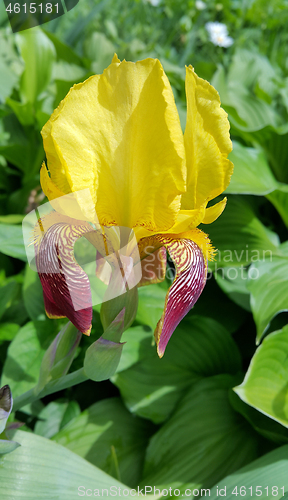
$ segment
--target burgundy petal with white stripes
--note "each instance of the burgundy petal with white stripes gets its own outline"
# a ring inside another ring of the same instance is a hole
[[[163,356],[169,340],[176,327],[197,301],[206,283],[207,269],[207,262],[200,247],[193,241],[185,238],[181,239],[167,237],[166,235],[155,235],[152,237],[145,238],[139,242],[140,255],[144,254],[146,246],[165,247],[169,253],[175,266],[176,274],[175,278],[166,296],[164,311],[158,323],[154,334],[157,345],[157,349],[159,357]]]

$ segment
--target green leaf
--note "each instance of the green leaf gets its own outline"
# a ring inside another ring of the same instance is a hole
[[[233,141],[233,151],[230,153],[229,158],[234,164],[234,171],[229,185],[225,192],[235,194],[244,194],[265,195],[277,189],[278,183],[274,177],[270,169],[264,154],[261,150],[253,148],[249,148],[242,146],[239,142]]]
[[[115,451],[117,459],[121,481],[132,486],[136,486],[140,480],[145,452],[149,437],[153,428],[149,422],[132,416],[125,408],[119,398],[111,398],[98,402],[90,407],[74,419],[52,439],[56,441],[96,466],[111,474],[114,467],[114,462],[112,448],[113,447]]]
[[[22,223],[24,216],[25,215],[19,214],[7,214],[9,215],[1,216],[0,217],[0,223],[3,224],[18,224]]]
[[[69,46],[64,43],[54,34],[47,30],[43,29],[43,31],[48,38],[50,39],[54,46],[56,51],[58,61],[59,60],[65,61],[72,64],[80,65],[81,66],[83,62],[82,58]]]
[[[59,80],[71,82],[74,81],[74,82],[79,81],[84,78],[87,74],[87,70],[84,68],[78,65],[62,61],[54,64],[53,71],[53,80]]]
[[[30,319],[35,320],[42,320],[46,318],[44,303],[42,286],[37,272],[33,271],[27,263],[26,267],[24,280],[23,287],[23,297],[25,306]]]
[[[279,115],[277,115],[272,106],[260,99],[252,95],[244,95],[239,91],[239,87],[236,85],[230,93],[230,102],[233,102],[232,106],[235,108],[238,115],[237,117],[230,112],[228,106],[224,106],[228,111],[230,122],[236,129],[251,132],[257,131],[269,125],[276,127],[280,124]]]
[[[144,326],[140,325],[135,327],[130,328],[123,333],[122,337],[122,341],[124,344],[121,358],[118,367],[116,371],[118,373],[132,366],[147,356],[151,356],[155,357],[155,347],[152,348],[150,347],[155,346],[155,342],[152,330],[148,326]]]
[[[278,189],[267,195],[268,200],[273,204],[282,218],[284,223],[285,223],[286,227],[288,227],[288,193],[280,189]]]
[[[86,352],[84,362],[84,371],[86,376],[92,380],[97,381],[108,380],[115,372],[120,360],[123,347],[122,343],[117,343],[104,339],[101,337],[89,347]]]
[[[92,70],[95,74],[101,74],[106,67],[110,64],[112,59],[115,52],[115,47],[113,43],[102,33],[94,31],[91,36],[86,38],[84,44],[85,55],[93,62],[91,66]]]
[[[223,67],[219,66],[212,80],[212,84],[216,87],[220,94],[221,102],[229,113],[229,118],[233,126],[240,131],[257,131],[269,125],[276,126],[280,125],[280,118],[272,106],[254,94],[253,89],[263,89],[262,96],[268,91],[277,94],[277,87],[275,87],[275,70],[269,62],[267,58],[256,53],[241,49],[237,49],[233,56],[232,63],[229,67],[228,75],[225,77]],[[263,88],[263,81],[266,81],[265,90]]]
[[[1,323],[0,326],[0,343],[4,342],[5,341],[9,341],[13,340],[17,333],[19,329],[19,325],[15,323]]]
[[[107,316],[104,317],[109,326],[106,327],[101,337],[90,346],[85,353],[84,366],[84,371],[87,377],[95,381],[101,381],[110,378],[115,372],[119,364],[123,347],[123,343],[120,343],[121,337],[124,330],[124,323],[127,310],[126,311],[124,306],[116,317],[114,315],[114,308],[104,310],[108,313],[108,317],[112,314],[116,318],[109,324]],[[117,307],[117,302],[114,298],[114,303]],[[122,302],[121,297],[120,299],[120,305]],[[102,306],[100,311],[103,311]],[[123,295],[128,295],[128,293]]]
[[[114,486],[115,491],[118,492],[118,488],[125,489],[125,486],[69,450],[52,441],[36,435],[18,430],[13,437],[21,446],[12,453],[4,456],[1,461],[0,478],[1,500],[11,500],[15,495],[15,485],[17,485],[17,498],[29,498],[29,500],[59,500],[68,500],[77,499],[84,494],[98,490],[100,496],[103,489],[108,489],[108,498],[112,497],[110,487]],[[129,494],[126,498],[132,498]]]
[[[281,330],[270,334],[269,334],[255,352],[244,380],[242,384],[234,389],[241,399],[258,410],[284,425],[288,428],[288,365],[287,361],[288,357],[288,325]]]
[[[11,305],[12,301],[15,297],[17,294],[19,285],[16,281],[12,281],[1,287],[0,288],[0,316],[1,318],[3,314],[6,309]]]
[[[151,341],[143,343],[143,334],[139,336],[138,345],[139,361],[131,367],[116,374],[112,379],[113,383],[119,388],[125,403],[131,412],[143,417],[148,418],[157,423],[164,421],[170,414],[187,389],[200,378],[221,373],[237,373],[241,366],[239,353],[233,340],[224,327],[212,319],[197,316],[193,316],[181,322],[170,340],[163,358],[159,359],[157,355],[155,346],[151,346]],[[137,340],[137,329],[132,329],[135,334],[135,345]]]
[[[219,500],[219,493],[222,489],[222,495],[227,500],[235,500],[236,494],[240,495],[240,489],[242,486],[242,496],[246,495],[251,498],[256,498],[260,496],[264,497],[269,500],[276,498],[287,498],[288,484],[287,468],[288,466],[288,445],[285,445],[259,458],[221,481],[211,489],[210,500]],[[273,487],[278,489],[273,492]],[[285,496],[282,495],[285,491]]]
[[[33,30],[26,30],[17,34],[16,39],[21,55],[25,63],[25,69],[22,75],[20,89],[24,101],[27,101],[32,103],[36,102],[37,98],[50,82],[53,64],[56,56],[56,52],[53,44],[40,28],[34,26]]]
[[[101,320],[104,330],[108,328],[111,323],[113,323],[116,318],[125,307],[124,322],[123,329],[126,330],[133,322],[135,318],[137,313],[138,299],[138,290],[137,286],[135,286],[124,293],[115,297],[115,298],[102,302],[100,312],[100,316]],[[115,281],[111,280],[107,290],[109,290],[109,286],[115,289]]]
[[[214,263],[208,262],[208,269],[207,282],[202,293],[192,310],[190,314],[211,318],[222,325],[230,334],[234,334],[243,324],[247,317],[245,311],[234,302],[232,296],[231,299],[223,292],[218,284],[220,285],[218,278],[227,276],[227,278],[236,281],[241,279],[241,274],[245,273],[245,269],[240,267],[241,268],[222,268],[213,274],[213,270],[209,266]],[[238,277],[234,277],[237,270]]]
[[[226,295],[237,304],[244,309],[251,312],[250,301],[250,294],[247,288],[248,280],[248,272],[246,269],[242,268],[240,273],[239,269],[227,268],[223,268],[216,273],[215,274],[215,278],[219,286]]]
[[[41,364],[37,386],[34,391],[38,393],[52,380],[55,380],[67,374],[74,358],[77,349],[82,336],[82,333],[69,321],[59,332],[44,354]]]
[[[250,269],[250,274],[251,278],[247,286],[251,293],[251,307],[256,325],[257,329],[257,341],[259,342],[269,326],[272,319],[281,312],[288,311],[288,295],[287,291],[288,283],[288,257],[273,256],[270,260],[255,263]]]
[[[260,435],[269,440],[279,445],[288,443],[288,430],[284,426],[277,422],[273,420],[267,415],[267,416],[261,413],[257,410],[244,402],[234,391],[231,391],[230,395],[230,402],[233,408],[238,412],[245,417],[245,418]]]
[[[87,26],[91,23],[91,19],[93,19],[109,6],[111,0],[103,0],[93,7],[86,16],[80,17],[79,16],[70,28],[65,38],[65,42],[69,45],[73,46],[76,40],[79,40],[79,37],[84,34]]]
[[[18,325],[22,325],[27,321],[29,320],[24,303],[23,299],[17,300],[16,301],[15,298],[10,307],[8,307],[4,314],[3,313],[2,321],[8,323],[14,323]]]
[[[10,96],[14,87],[15,87],[18,82],[18,75],[14,72],[12,70],[4,61],[3,59],[0,59],[0,72],[1,76],[0,83],[0,100],[5,103],[6,98]]]
[[[139,300],[136,318],[138,322],[145,324],[151,327],[154,332],[157,324],[160,319],[164,309],[165,301],[167,290],[157,284],[153,284],[153,286],[142,287],[138,289]]]
[[[4,440],[1,439],[0,442],[0,455],[10,453],[20,446],[20,444],[14,441]]]
[[[74,401],[69,401],[71,402],[57,400],[50,403],[37,415],[39,419],[36,424],[34,430],[35,433],[44,437],[49,438],[53,436],[58,433],[63,425],[63,421],[66,417],[66,425],[70,420],[79,415],[80,411],[79,405]],[[67,420],[68,414],[70,414],[70,418],[71,419]]]
[[[287,157],[288,151],[288,124],[286,123],[279,127],[267,126],[257,132],[247,135],[247,139],[250,141],[257,141],[262,147],[266,153],[268,159],[275,176],[278,181],[284,183],[288,183]]]
[[[17,166],[20,170],[35,176],[35,169],[33,168],[36,160],[37,162],[37,173],[39,176],[39,166],[41,163],[42,157],[38,159],[38,149],[42,147],[40,141],[39,132],[36,136],[36,132],[29,127],[22,127],[15,115],[11,113],[10,115],[4,117],[3,120],[5,127],[6,137],[0,142],[0,153],[13,165]],[[26,191],[26,186],[20,190],[10,193],[14,203],[11,204],[13,212],[24,209],[31,189],[35,187],[35,179],[33,179],[33,186]],[[17,198],[17,193],[21,192],[21,200],[23,207],[19,210],[19,204],[15,202],[15,195]]]
[[[30,322],[20,329],[18,333],[8,348],[8,355],[5,362],[1,379],[2,385],[9,385],[14,398],[34,387],[38,380],[41,363],[44,354],[51,342],[55,334],[55,323],[52,321]]]
[[[22,231],[22,227],[13,225],[5,224],[0,224],[0,251],[6,255],[17,258],[23,261],[27,261],[26,254],[23,240]]]
[[[274,253],[278,253],[279,240],[278,235],[265,227],[256,216],[247,200],[240,196],[229,196],[227,206],[221,216],[213,224],[209,225],[209,235],[214,245],[218,250],[215,268],[216,269],[222,266],[228,266],[232,267],[244,265],[261,260],[266,256],[270,256]],[[207,226],[204,226],[203,230],[207,230]]]
[[[6,101],[7,105],[8,104],[15,114],[20,123],[25,126],[32,125],[33,125],[34,121],[33,105],[31,102],[27,102],[23,103],[9,98]]]
[[[229,390],[235,382],[235,378],[227,375],[212,377],[198,382],[188,391],[172,416],[151,439],[147,450],[144,468],[143,479],[141,485],[150,485],[158,487],[168,487],[176,488],[184,485],[192,488],[203,487],[210,487],[226,475],[236,470],[257,457],[257,451],[258,439],[256,433],[250,428],[245,419],[233,410],[229,402]]]

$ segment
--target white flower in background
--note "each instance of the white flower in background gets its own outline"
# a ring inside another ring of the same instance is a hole
[[[196,9],[200,10],[204,10],[207,6],[206,3],[201,0],[196,0],[195,7],[196,5]]]
[[[205,26],[210,38],[210,41],[215,45],[227,48],[228,47],[229,47],[234,43],[233,38],[231,38],[228,34],[227,26],[225,24],[217,22],[208,22]]]
[[[160,4],[161,0],[147,0],[147,2],[151,4],[151,5],[156,7],[157,6]]]

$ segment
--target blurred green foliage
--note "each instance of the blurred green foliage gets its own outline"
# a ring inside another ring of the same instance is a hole
[[[212,487],[219,482],[232,486],[270,487],[268,498],[275,498],[271,488],[275,483],[288,489],[287,469],[288,417],[287,315],[288,309],[288,11],[287,0],[232,0],[199,2],[192,0],[162,0],[156,5],[144,0],[80,0],[79,4],[67,14],[38,28],[12,35],[2,4],[0,11],[0,362],[3,384],[9,383],[14,398],[36,386],[44,353],[66,320],[49,320],[45,314],[39,278],[26,264],[21,225],[24,215],[45,201],[39,182],[39,169],[45,156],[39,131],[72,85],[102,71],[111,61],[114,54],[132,61],[147,57],[159,57],[172,85],[182,124],[185,129],[185,65],[192,64],[200,76],[211,81],[220,94],[222,104],[229,116],[234,147],[231,157],[236,169],[227,191],[228,203],[223,215],[209,227],[205,227],[218,251],[216,261],[210,264],[208,282],[197,304],[174,333],[162,361],[157,357],[152,334],[161,314],[169,281],[139,290],[139,305],[136,321],[123,335],[124,347],[120,364],[111,381],[98,383],[90,381],[25,407],[11,417],[25,423],[24,432],[18,430],[15,438],[22,446],[4,458],[0,474],[1,498],[10,500],[13,491],[1,483],[9,477],[12,485],[16,480],[16,464],[22,460],[29,465],[21,471],[38,499],[42,497],[45,484],[58,484],[54,492],[62,498],[79,498],[72,486],[96,475],[99,485],[108,480],[99,469],[128,486],[146,485],[181,488]],[[95,307],[91,337],[82,338],[70,371],[82,368],[86,350],[102,333],[99,308]],[[216,21],[226,24],[234,43],[227,49],[213,45],[204,24]],[[46,480],[44,470],[53,459],[55,464]],[[34,452],[40,461],[37,466],[29,463]],[[23,483],[19,490],[23,498],[28,494]],[[71,467],[62,475],[64,461]],[[83,457],[92,464],[87,472]],[[29,451],[23,459],[23,445]]]

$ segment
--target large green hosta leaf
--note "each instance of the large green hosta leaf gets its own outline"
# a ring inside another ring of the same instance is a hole
[[[13,87],[15,87],[18,82],[19,77],[18,76],[1,58],[0,60],[0,71],[1,75],[0,86],[0,98],[2,102],[5,102],[6,98],[12,93],[13,89]]]
[[[165,299],[167,291],[159,285],[142,287],[138,289],[139,299],[136,320],[149,326],[154,330],[162,314],[164,309]]]
[[[56,54],[56,52],[53,44],[40,28],[35,27],[33,30],[26,30],[18,34],[17,33],[16,41],[25,64],[25,68],[21,78],[20,90],[24,102],[29,102],[34,103],[39,95],[46,88],[50,81],[52,69]]]
[[[8,354],[4,364],[1,381],[2,386],[8,384],[12,392],[13,398],[20,395],[35,386],[38,380],[41,363],[44,354],[56,334],[54,321],[36,321],[30,322],[20,329],[16,336],[11,343],[8,349]]]
[[[242,400],[275,420],[288,427],[288,325],[281,330],[270,334],[269,334],[258,349],[253,357],[243,383],[239,386],[234,389]]]
[[[22,227],[20,226],[5,224],[0,224],[0,251],[6,255],[20,259],[24,261],[28,260],[27,259],[23,239],[22,231]]]
[[[288,227],[288,185],[284,185],[283,184],[282,189],[278,189],[267,195],[268,200],[273,204],[282,218],[284,223],[285,223],[286,227]],[[284,192],[283,186],[287,187],[287,191],[285,190]],[[288,137],[287,140],[288,142]]]
[[[233,340],[226,330],[217,322],[212,319],[199,316],[193,316],[181,322],[177,328],[168,344],[164,357],[160,360],[157,356],[155,346],[151,346],[152,331],[146,341],[143,336],[139,336],[139,346],[137,350],[139,354],[139,361],[131,367],[116,374],[111,379],[119,389],[126,405],[130,411],[157,423],[166,419],[189,387],[200,378],[222,373],[228,373],[235,374],[241,367],[239,352]],[[130,337],[135,331],[135,343],[137,339],[137,328],[132,328],[129,333]],[[125,364],[125,345],[123,355]],[[123,338],[125,342],[125,332]]]
[[[263,152],[259,149],[245,147],[236,141],[233,141],[233,151],[230,153],[229,158],[234,164],[234,171],[229,185],[226,191],[227,193],[240,194],[244,194],[265,195],[277,189],[279,183],[277,182],[272,173]]]
[[[251,293],[251,306],[254,318],[257,328],[257,341],[259,342],[262,336],[267,329],[272,319],[279,313],[284,311],[288,311],[288,257],[272,256],[269,260],[255,263],[251,268],[250,273],[253,277],[247,286]]]
[[[26,265],[23,287],[23,298],[26,309],[30,319],[35,320],[42,320],[46,318],[42,288],[40,280],[38,273],[30,268],[29,264]]]
[[[215,273],[215,278],[219,286],[229,298],[241,307],[247,311],[251,311],[250,302],[250,296],[248,288],[247,290],[248,278],[248,271],[244,268],[240,269],[234,268],[226,268],[222,268],[222,269]]]
[[[235,53],[227,75],[225,75],[223,67],[219,66],[212,80],[212,83],[220,93],[221,101],[228,112],[232,126],[241,131],[256,131],[270,125],[275,127],[280,125],[280,118],[271,104],[265,101],[270,98],[266,92],[277,93],[277,86],[275,87],[275,77],[274,70],[267,59],[260,55],[246,50],[238,49]],[[264,100],[252,91],[257,88],[260,89],[266,79],[265,89],[260,90],[259,94],[265,95],[266,99]],[[264,79],[260,76],[263,71],[266,73]],[[267,77],[270,72],[270,78]]]
[[[103,497],[112,498],[118,493],[118,488],[125,490],[125,486],[74,453],[56,443],[32,433],[17,431],[13,436],[13,440],[20,443],[20,447],[8,455],[1,457],[0,478],[1,500],[23,499],[28,500],[77,500],[82,496],[92,496],[96,489],[101,497],[102,488],[108,490],[107,495],[104,490]],[[131,498],[128,491],[127,497]]]
[[[98,467],[119,479],[130,486],[136,486],[139,482],[141,475],[148,438],[154,428],[149,422],[132,416],[125,408],[119,398],[112,398],[98,402],[86,410],[64,427],[53,439]]]
[[[279,240],[278,235],[267,229],[257,217],[247,200],[242,196],[229,196],[226,208],[221,216],[214,223],[209,226],[209,235],[214,245],[218,250],[215,267],[248,265],[249,263],[257,261],[272,253],[278,253]],[[207,226],[203,225],[203,231],[207,230]]]
[[[208,378],[197,383],[188,391],[172,416],[151,439],[147,451],[144,469],[142,484],[160,487],[170,486],[174,488],[184,485],[191,488],[200,486],[211,487],[217,481],[257,457],[257,435],[249,426],[243,417],[233,410],[229,402],[229,391],[235,382],[235,378],[227,375]]]
[[[283,498],[287,498],[288,486],[288,444],[270,452],[254,461],[233,474],[225,478],[211,489],[210,500],[219,500],[219,495],[220,489],[223,497],[227,500],[233,500],[238,497],[254,498],[261,497],[267,500],[273,500]]]
[[[275,176],[278,181],[284,183],[288,183],[287,157],[288,151],[288,124],[286,123],[279,127],[268,126],[252,134],[247,134],[248,141],[257,141],[262,147],[264,149]]]

